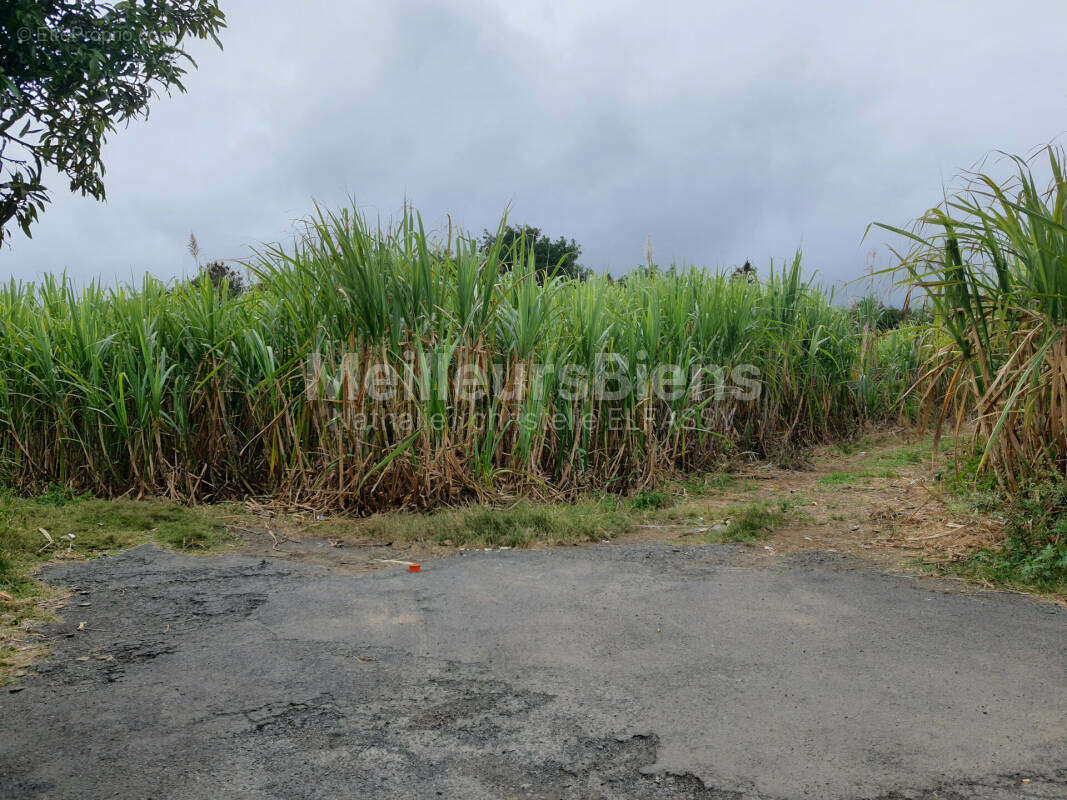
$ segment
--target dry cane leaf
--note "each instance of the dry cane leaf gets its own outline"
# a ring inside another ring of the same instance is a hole
[[[54,546],[55,542],[49,532],[43,528],[38,528],[39,532],[43,535],[47,542],[37,551],[39,553],[49,548],[50,547]]]

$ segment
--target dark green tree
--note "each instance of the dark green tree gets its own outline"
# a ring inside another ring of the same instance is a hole
[[[582,249],[573,238],[569,241],[562,237],[552,240],[537,227],[508,225],[498,233],[484,232],[481,242],[482,253],[488,252],[499,239],[501,247],[501,260],[504,270],[513,270],[522,259],[524,268],[532,250],[538,282],[542,282],[547,275],[555,275],[580,280],[586,279],[591,272],[577,262]]]
[[[734,268],[730,273],[731,280],[741,280],[750,283],[754,283],[758,281],[758,274],[756,270],[747,259],[742,266]]]
[[[185,91],[181,78],[195,63],[182,47],[191,39],[211,39],[221,47],[218,35],[226,20],[216,0],[126,0],[118,3],[95,0],[1,0],[0,5],[0,244],[13,220],[29,237],[30,229],[50,198],[42,179],[48,166],[67,176],[71,190],[102,200],[105,196],[101,148],[117,125],[148,116],[148,103],[160,92]]]
[[[912,314],[907,307],[901,308],[887,305],[873,294],[869,294],[853,302],[851,312],[859,325],[864,326],[872,330],[882,332],[898,328],[907,322]]]

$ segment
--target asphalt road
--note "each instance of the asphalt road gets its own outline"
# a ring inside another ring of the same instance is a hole
[[[425,564],[421,573],[341,574],[305,564],[240,556],[188,558],[145,546],[116,557],[52,568],[48,579],[77,589],[53,633],[55,652],[16,693],[0,693],[0,797],[7,798],[528,798],[860,798],[952,800],[1067,797],[1067,611],[1020,596],[988,592],[963,594],[929,581],[886,575],[828,557],[781,558],[772,567],[747,565],[732,548],[625,544],[541,551],[474,553]]]

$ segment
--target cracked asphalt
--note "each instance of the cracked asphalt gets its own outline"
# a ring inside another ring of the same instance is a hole
[[[352,575],[287,560],[244,556],[186,557],[146,545],[115,557],[49,568],[47,579],[75,589],[60,622],[48,628],[54,651],[16,693],[0,693],[0,798],[574,798],[634,798],[988,800],[1067,798],[1067,612],[1062,608],[1008,593],[961,592],[940,583],[895,575],[824,555],[777,559],[774,566],[753,566],[729,546],[679,548],[645,543],[536,551],[480,552],[427,563],[417,575],[397,569]]]

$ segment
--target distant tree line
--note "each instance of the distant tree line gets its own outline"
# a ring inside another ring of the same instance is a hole
[[[592,272],[577,261],[582,251],[580,246],[573,238],[569,240],[562,236],[554,240],[544,234],[539,227],[508,225],[495,234],[485,230],[481,240],[480,249],[484,254],[499,243],[501,250],[503,268],[508,271],[517,268],[526,269],[532,255],[535,275],[539,283],[549,276],[556,276],[584,281]]]

